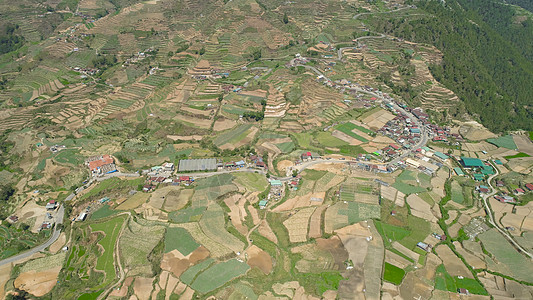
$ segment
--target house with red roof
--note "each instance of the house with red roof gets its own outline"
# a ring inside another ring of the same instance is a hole
[[[113,157],[109,155],[101,155],[103,156],[98,156],[89,158],[87,161],[87,165],[92,175],[98,176],[101,175],[116,172],[117,170],[114,161]]]
[[[533,191],[533,184],[529,183],[525,185],[525,188],[530,191]]]
[[[523,189],[519,188],[518,188],[514,190],[514,194],[517,195],[521,195],[525,194],[525,191]]]
[[[312,155],[311,152],[307,151],[309,152],[305,152],[301,155],[301,159],[304,160],[312,159]]]

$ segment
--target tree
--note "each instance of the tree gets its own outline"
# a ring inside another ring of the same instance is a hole
[[[292,172],[292,176],[295,177],[298,175],[298,171],[297,170],[293,170]]]
[[[201,55],[205,54],[206,50],[205,51],[205,47],[202,47],[199,51],[199,55]]]
[[[283,22],[284,24],[288,24],[289,21],[288,16],[286,13],[284,13],[283,18]]]
[[[258,60],[262,57],[262,53],[260,48],[257,48],[253,50],[252,55],[252,56],[254,60]]]

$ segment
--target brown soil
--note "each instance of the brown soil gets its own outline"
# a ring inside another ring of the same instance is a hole
[[[59,237],[50,247],[50,252],[54,254],[58,252],[64,245],[66,241],[66,238],[65,233],[61,233]]]
[[[198,248],[189,255],[189,261],[193,264],[195,264],[200,261],[208,257],[209,257],[210,253],[208,249],[207,249],[203,246],[201,246]]]
[[[332,268],[340,270],[344,269],[344,263],[349,257],[348,253],[345,248],[341,240],[338,236],[334,236],[328,239],[319,238],[316,241],[318,248],[322,250],[327,251],[331,254],[335,261],[335,267]]]
[[[266,252],[254,245],[246,250],[248,257],[247,264],[251,267],[257,267],[265,274],[269,274],[272,270],[272,259],[270,255]]]
[[[217,120],[215,123],[213,127],[214,131],[221,131],[226,130],[232,128],[236,125],[236,122],[232,120],[228,119],[223,119],[225,120]]]
[[[436,252],[442,260],[445,267],[448,273],[452,276],[461,276],[469,278],[473,278],[471,273],[463,263],[452,251],[447,245],[441,245],[436,248]]]
[[[127,295],[129,287],[133,281],[134,278],[132,277],[127,277],[124,281],[122,287],[119,289],[113,289],[113,291],[108,295],[111,296],[120,297],[124,297]]]
[[[265,237],[271,241],[276,244],[278,243],[277,237],[272,230],[266,220],[263,220],[263,221],[259,227],[258,226],[258,230],[259,234]]]
[[[136,277],[134,282],[133,289],[135,294],[139,300],[149,300],[153,288],[152,285],[154,278],[138,277]]]
[[[327,207],[325,206],[319,206],[315,211],[311,217],[310,222],[309,233],[309,237],[312,238],[318,238],[322,236],[321,223],[322,218],[322,214]]]
[[[311,206],[321,205],[322,202],[315,201],[311,201],[311,198],[319,198],[324,199],[325,195],[325,192],[320,192],[316,193],[310,193],[303,196],[297,196],[293,198],[289,199],[280,205],[273,209],[274,212],[278,212],[287,211],[297,208]]]
[[[283,160],[277,163],[277,169],[282,173],[286,172],[286,169],[295,165],[294,164],[292,161],[287,160]]]
[[[50,292],[57,282],[57,277],[61,269],[61,266],[52,269],[40,272],[32,271],[22,273],[16,278],[14,282],[14,286],[19,289],[24,290],[31,294],[35,296],[40,297]]]

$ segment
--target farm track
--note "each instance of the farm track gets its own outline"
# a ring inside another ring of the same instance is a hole
[[[517,242],[504,230],[496,223],[494,219],[493,212],[487,200],[488,199],[495,194],[496,194],[497,190],[492,186],[492,179],[499,175],[498,169],[491,164],[496,171],[495,174],[491,175],[487,181],[492,191],[491,193],[483,196],[482,197],[486,212],[489,216],[489,223],[493,226],[508,240],[521,252],[522,252],[530,258],[533,258],[533,255],[527,251]]]
[[[127,212],[116,215],[115,217],[120,215],[127,214],[128,218],[124,221],[120,232],[118,236],[116,241],[115,246],[116,251],[114,251],[116,261],[115,268],[118,266],[119,271],[120,275],[119,274],[119,279],[115,284],[111,286],[101,294],[99,296],[97,299],[98,300],[104,299],[106,295],[107,295],[115,288],[122,283],[125,279],[125,273],[122,266],[120,258],[120,254],[119,243],[121,237],[126,227],[128,222],[131,217],[131,213],[130,212]]]

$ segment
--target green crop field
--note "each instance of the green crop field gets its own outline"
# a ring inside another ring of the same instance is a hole
[[[268,187],[268,183],[264,175],[257,173],[241,172],[237,172],[233,174],[235,177],[235,182],[245,187],[249,191],[257,191],[262,192]]]
[[[338,147],[346,145],[348,145],[348,143],[333,136],[328,132],[318,132],[316,135],[316,140],[321,144],[326,147]]]
[[[166,230],[165,237],[165,253],[169,252],[175,249],[185,256],[189,255],[192,252],[200,246],[192,237],[186,229],[178,227],[170,227]]]
[[[224,132],[217,136],[214,140],[214,144],[220,147],[221,146],[227,143],[233,142],[237,142],[244,138],[248,133],[247,131],[252,127],[252,124],[244,124],[229,130],[229,131]]]
[[[277,144],[274,145],[284,153],[289,153],[293,151],[295,147],[294,143],[292,142],[286,142]]]
[[[188,269],[180,276],[180,280],[186,284],[189,285],[192,283],[198,274],[199,273],[204,270],[211,265],[215,261],[211,258],[208,259],[203,261],[193,266]]]
[[[88,199],[88,198],[96,196],[100,196],[104,197],[105,195],[110,193],[116,190],[122,190],[137,189],[138,185],[143,183],[145,179],[141,177],[131,180],[124,179],[124,180],[114,177],[103,181],[98,184],[98,185],[91,189],[80,198],[80,200]]]
[[[415,193],[420,193],[425,191],[427,190],[421,187],[411,185],[401,182],[396,181],[392,186],[397,189],[401,192],[407,195]]]
[[[468,290],[470,294],[483,295],[488,295],[487,291],[474,279],[469,278],[465,278],[461,279],[457,277],[452,277],[446,270],[442,264],[437,267],[435,277],[435,288],[441,290],[456,293],[459,288],[464,288]]]
[[[451,186],[451,193],[452,191],[451,197],[452,201],[453,201],[460,204],[464,203],[464,197],[462,188],[457,181],[452,181]]]
[[[517,146],[514,141],[512,136],[511,135],[507,135],[497,138],[495,138],[487,139],[488,142],[493,144],[499,147],[501,147],[514,150],[517,149]]]
[[[206,209],[205,205],[204,207],[190,207],[182,209],[178,211],[174,211],[168,214],[169,221],[176,223],[186,223],[200,220],[201,216],[202,216]]]
[[[216,264],[199,274],[194,281],[191,286],[195,290],[199,292],[204,294],[224,285],[235,278],[245,274],[250,267],[245,263],[239,261],[235,259],[231,259],[231,260],[224,262]]]
[[[391,242],[388,240],[394,241],[398,241],[403,239],[408,236],[411,232],[410,230],[400,227],[385,223],[379,221],[375,221],[374,223],[378,231],[383,238],[384,243],[386,246],[390,246]]]
[[[381,214],[380,206],[378,205],[354,202],[348,202],[347,204],[341,203],[335,205],[342,205],[339,207],[338,214],[340,216],[347,216],[347,225],[354,224],[361,221],[365,220],[374,219],[379,219]],[[336,227],[340,228],[338,223]]]
[[[430,233],[431,230],[429,222],[421,218],[415,217],[409,214],[408,219],[408,227],[411,231],[410,234],[405,237],[399,241],[401,244],[410,249],[415,249],[417,243],[424,240]]]
[[[402,269],[398,267],[388,263],[386,263],[385,262],[383,279],[396,285],[400,285],[406,272]]]
[[[114,263],[114,253],[116,241],[120,232],[122,225],[125,220],[125,216],[121,216],[112,219],[105,222],[99,223],[95,223],[90,225],[92,232],[100,231],[104,233],[104,237],[97,242],[103,247],[103,253],[98,258],[97,263],[95,269],[104,271],[106,275],[104,283],[101,285],[104,286],[108,284],[108,283],[116,278]]]
[[[106,204],[107,205],[104,205],[100,208],[91,214],[90,218],[93,220],[101,219],[115,214],[119,212],[110,208],[110,206]]]
[[[505,265],[505,268],[499,268],[497,271],[517,279],[529,282],[533,282],[533,273],[530,271],[533,270],[533,263],[523,255],[513,248],[513,247],[499,232],[494,229],[488,231],[479,235],[478,236],[482,243],[485,249],[495,257],[499,263]]]
[[[335,127],[338,130],[360,141],[365,143],[369,141],[368,140],[352,132],[352,130],[357,128],[360,127],[350,122],[349,122],[342,124]]]
[[[519,153],[514,155],[508,156],[503,157],[507,160],[509,160],[515,158],[519,158],[530,157],[530,155],[522,152]]]
[[[66,163],[71,164],[76,166],[82,164],[84,161],[83,157],[79,154],[79,150],[75,150],[67,149],[59,152],[54,158],[54,160],[60,163]]]

